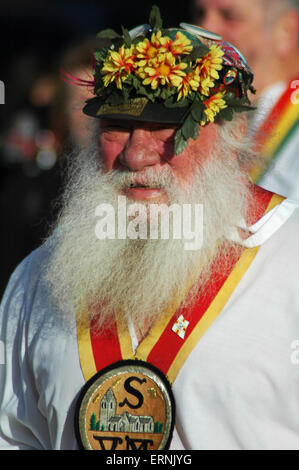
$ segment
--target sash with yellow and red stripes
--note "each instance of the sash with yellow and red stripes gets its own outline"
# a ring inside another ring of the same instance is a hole
[[[299,127],[299,103],[295,103],[292,99],[294,92],[290,82],[287,88],[278,101],[272,109],[259,130],[257,134],[256,143],[257,149],[262,157],[262,165],[256,165],[251,168],[250,175],[254,183],[258,183],[269,167],[272,163],[279,155],[289,140]]]
[[[78,324],[78,344],[81,366],[86,382],[99,371],[112,364],[125,359],[138,359],[149,363],[161,370],[172,384],[188,356],[201,338],[217,318],[257,254],[259,247],[244,250],[237,258],[232,259],[229,267],[224,273],[220,271],[214,273],[208,288],[198,299],[191,308],[179,310],[179,301],[174,301],[154,325],[148,334],[140,343],[134,353],[132,348],[131,337],[128,329],[124,327],[116,315],[115,323],[109,331],[102,334],[94,331],[93,324]],[[280,203],[283,198],[255,186],[255,196],[259,203],[260,212],[258,218]],[[177,319],[178,310],[189,322],[184,339],[175,334],[172,328]]]

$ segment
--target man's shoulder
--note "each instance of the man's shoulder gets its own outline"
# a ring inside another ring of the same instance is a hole
[[[2,299],[2,305],[16,298],[21,299],[21,297],[24,299],[26,295],[36,291],[38,285],[42,279],[46,268],[51,250],[48,242],[43,244],[38,248],[33,251],[25,258],[20,262],[11,275]]]
[[[299,256],[299,245],[298,241],[299,233],[299,201],[287,198],[273,210],[273,214],[269,213],[269,218],[265,217],[266,221],[259,231],[260,236],[265,239],[265,246],[269,245],[272,251],[275,250],[282,255],[288,255],[288,259],[290,259],[290,255],[298,260]]]
[[[56,325],[59,320],[59,328],[63,325],[59,319],[57,307],[51,293],[51,287],[47,281],[45,276],[53,246],[51,239],[29,254],[16,268],[11,276],[3,296],[0,307],[0,334],[8,328],[12,335],[17,331],[22,332],[23,328],[27,328],[31,338],[42,328],[48,328]]]
[[[252,235],[242,243],[245,247],[252,248],[260,247],[260,250],[265,253],[268,252],[273,256],[287,256],[289,259],[291,255],[298,259],[299,253],[298,235],[299,231],[299,201],[283,197],[273,193],[268,193],[262,190],[262,195],[267,195],[267,201],[272,194],[266,213],[252,225],[248,228]]]
[[[40,279],[41,274],[45,269],[48,263],[49,258],[51,250],[48,242],[43,244],[39,247],[30,253],[16,268],[16,272],[22,274],[27,282],[33,280]]]
[[[288,234],[292,237],[294,237],[298,244],[299,222],[299,200],[287,198],[280,204],[279,210],[277,212],[277,220],[281,219],[283,223],[282,222],[282,227],[284,227],[287,234]]]

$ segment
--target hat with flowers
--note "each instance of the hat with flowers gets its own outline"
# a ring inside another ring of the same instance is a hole
[[[217,119],[232,120],[234,112],[242,112],[251,109],[247,91],[255,92],[252,86],[253,74],[241,53],[233,46],[216,34],[193,25],[180,22],[180,28],[172,28],[164,29],[159,9],[155,5],[151,11],[148,24],[141,25],[129,31],[122,26],[122,35],[109,28],[100,32],[97,37],[109,40],[110,45],[94,50],[94,97],[87,101],[83,110],[85,114],[96,117],[114,119],[132,119],[138,121],[155,122],[178,125],[175,136],[175,154],[180,154],[184,149],[189,139],[196,139],[201,127]]]

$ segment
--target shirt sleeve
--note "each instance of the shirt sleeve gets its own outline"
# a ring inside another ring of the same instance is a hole
[[[38,450],[48,448],[49,442],[49,433],[46,419],[41,413],[38,407],[38,394],[28,355],[28,324],[26,304],[26,297],[31,259],[31,254],[17,268],[11,277],[3,297],[0,309],[0,344],[1,348],[0,367],[0,449],[5,450],[27,450],[34,449]]]

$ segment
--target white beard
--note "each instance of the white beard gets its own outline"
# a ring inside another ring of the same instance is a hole
[[[152,323],[165,309],[175,297],[185,299],[185,304],[193,301],[197,293],[205,287],[205,283],[211,273],[211,264],[221,246],[221,261],[225,267],[225,261],[231,254],[231,250],[239,250],[238,246],[227,241],[227,234],[246,215],[249,192],[244,176],[237,161],[223,147],[220,152],[215,150],[203,165],[195,164],[193,180],[188,192],[180,190],[171,171],[167,171],[161,181],[169,196],[170,203],[180,203],[203,204],[203,247],[196,251],[187,251],[184,247],[184,240],[150,240],[152,239],[98,240],[95,234],[96,217],[95,208],[101,203],[111,204],[116,208],[118,193],[133,180],[134,173],[129,171],[104,173],[99,169],[98,158],[98,149],[81,152],[73,164],[74,168],[64,198],[61,214],[51,239],[53,250],[48,268],[45,276],[58,309],[62,312],[74,312],[74,308],[83,318],[87,315],[96,319],[99,328],[109,327],[113,318],[113,312],[118,311],[125,322],[132,321],[143,327]],[[185,296],[186,287],[191,280],[195,282],[189,296]],[[145,171],[151,179],[152,173],[150,169]]]

